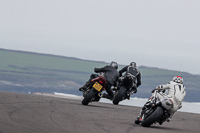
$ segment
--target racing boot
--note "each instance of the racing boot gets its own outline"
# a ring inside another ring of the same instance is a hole
[[[85,85],[80,88],[79,87],[79,91],[81,91],[85,92],[90,85],[91,81],[90,83],[90,80],[86,82]]]
[[[169,113],[166,118],[166,121],[169,122],[170,122],[172,117]]]
[[[79,91],[85,92],[87,89],[87,87],[85,85],[80,88],[79,87]]]
[[[171,118],[167,118],[166,121],[169,122],[171,121]]]

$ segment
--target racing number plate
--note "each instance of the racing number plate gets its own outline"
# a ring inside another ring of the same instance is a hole
[[[99,91],[104,87],[102,85],[97,82],[93,85],[93,89],[94,88],[98,91]]]

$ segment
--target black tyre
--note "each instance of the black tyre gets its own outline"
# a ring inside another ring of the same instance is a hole
[[[96,91],[92,88],[88,94],[86,95],[82,101],[83,106],[84,105],[88,105],[88,103],[92,100],[90,99],[94,98],[97,92],[98,91]]]
[[[163,109],[161,107],[157,107],[153,113],[146,118],[141,122],[142,126],[147,127],[148,127],[155,122],[157,122],[155,121],[161,117],[163,113]]]
[[[126,89],[123,85],[118,91],[113,100],[113,104],[118,105],[121,100],[122,102],[123,96],[124,98],[126,91]]]

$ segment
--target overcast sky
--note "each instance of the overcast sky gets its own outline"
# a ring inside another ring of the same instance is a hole
[[[187,72],[195,74],[200,74],[200,0],[0,0],[0,48],[28,51],[75,57],[84,59],[109,62],[114,61],[124,65],[128,64],[134,60],[139,66],[143,65],[147,66]]]

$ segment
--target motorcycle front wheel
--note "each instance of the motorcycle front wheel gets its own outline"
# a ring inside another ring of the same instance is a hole
[[[142,126],[147,127],[148,127],[155,122],[161,117],[163,113],[163,109],[162,108],[158,106],[152,114],[151,114],[141,122]]]

